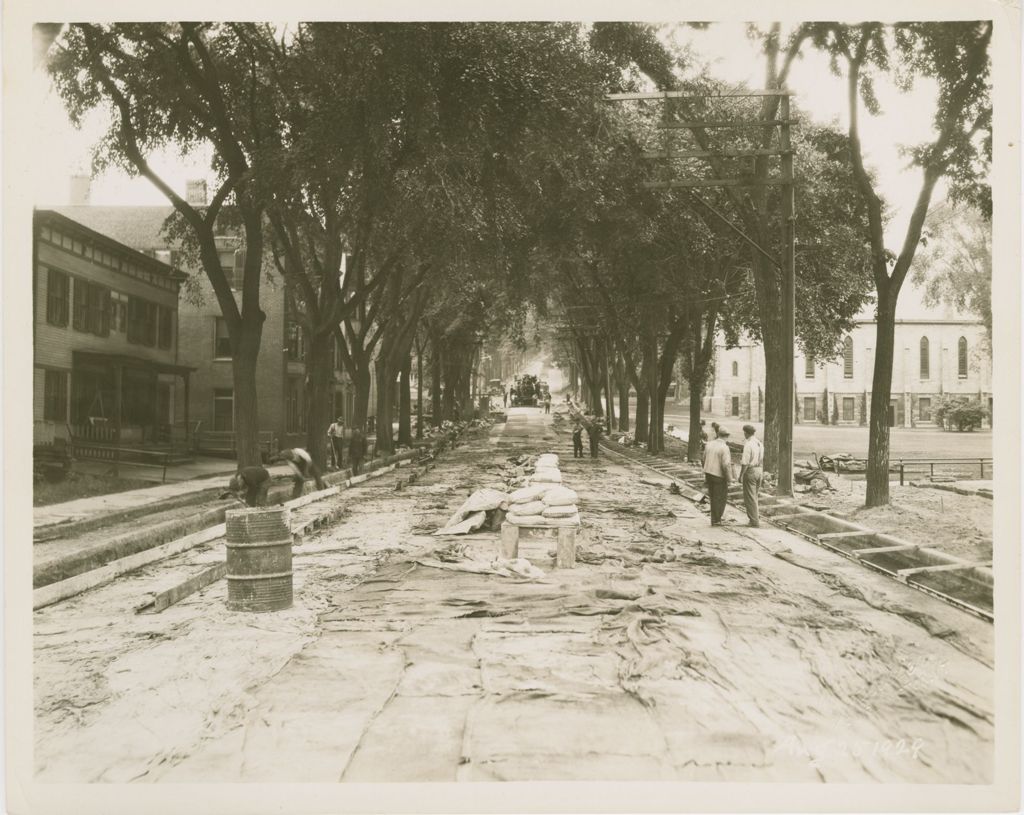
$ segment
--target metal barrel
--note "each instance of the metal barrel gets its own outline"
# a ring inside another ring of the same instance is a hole
[[[292,541],[289,507],[230,509],[226,514],[228,608],[235,611],[264,612],[287,609],[293,604]]]

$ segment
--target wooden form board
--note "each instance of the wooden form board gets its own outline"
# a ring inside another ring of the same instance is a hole
[[[133,571],[149,564],[182,552],[195,546],[222,537],[226,534],[225,524],[220,524],[159,546],[110,562],[100,568],[33,590],[33,610],[46,606],[109,582],[123,574]]]

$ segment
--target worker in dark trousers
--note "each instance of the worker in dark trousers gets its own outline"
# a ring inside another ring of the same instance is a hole
[[[583,426],[577,421],[574,425],[572,433],[573,447],[573,452],[574,458],[583,458],[584,450],[582,438],[583,430]]]
[[[601,436],[601,424],[597,418],[591,418],[586,424],[586,428],[588,436],[591,458],[598,458],[599,440]]]
[[[358,475],[362,461],[365,457],[367,449],[367,441],[362,429],[358,427],[354,427],[349,442],[349,455],[352,475]]]
[[[326,489],[326,485],[322,479],[322,475],[309,454],[305,449],[296,447],[283,451],[270,462],[286,462],[293,471],[293,481],[294,485],[292,497],[297,498],[301,496],[303,492],[305,480],[314,479],[318,490]]]
[[[243,468],[230,480],[227,492],[221,494],[220,498],[234,497],[251,507],[258,507],[265,506],[271,481],[268,471],[264,467],[256,465]]]

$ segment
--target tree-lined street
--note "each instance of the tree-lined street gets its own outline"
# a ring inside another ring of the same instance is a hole
[[[902,288],[909,277],[931,302],[962,311],[946,321],[991,337],[991,20],[881,23],[783,22],[728,27],[754,55],[757,83],[734,83],[701,48],[705,23],[569,22],[80,22],[37,28],[37,57],[72,124],[93,133],[93,173],[146,179],[173,209],[161,232],[167,249],[124,243],[61,214],[35,275],[37,345],[66,352],[67,366],[36,359],[36,456],[89,453],[103,464],[177,468],[196,457],[171,439],[180,404],[232,465],[224,479],[38,509],[33,569],[34,775],[42,783],[204,782],[655,781],[990,785],[996,776],[994,566],[1016,542],[992,539],[992,484],[898,483],[897,459],[1005,459],[993,432],[890,427],[896,328]],[[957,399],[979,427],[993,399],[975,371],[992,349],[954,329],[934,338],[900,342],[900,424],[929,424]],[[869,119],[911,113],[925,132],[898,172],[873,162]],[[826,65],[844,116],[827,115],[800,83],[802,59]],[[816,455],[850,454],[867,462],[852,479],[791,467]],[[202,162],[209,196],[184,194],[166,155]],[[172,301],[206,292],[216,309],[180,319]],[[909,209],[886,198],[911,183],[917,192]],[[124,435],[121,426],[145,413],[156,427]],[[852,351],[856,331],[873,331],[869,354]],[[80,363],[113,364],[115,386]],[[283,414],[284,434],[264,427],[270,408]],[[731,431],[732,448],[709,432],[714,419]],[[740,415],[764,416],[745,441]],[[883,112],[886,94],[915,104]],[[160,307],[140,295],[162,284]]]

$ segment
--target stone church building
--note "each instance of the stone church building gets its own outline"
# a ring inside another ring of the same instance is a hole
[[[900,296],[895,333],[895,350],[889,417],[890,426],[905,427],[934,426],[933,410],[944,396],[957,395],[980,401],[991,417],[992,399],[991,355],[986,329],[979,319],[956,312],[949,306],[926,306],[920,291],[907,282]],[[852,332],[843,339],[841,357],[824,362],[809,359],[798,349],[795,360],[796,418],[801,423],[832,421],[834,413],[841,425],[866,425],[870,403],[876,326],[869,306],[859,316]],[[712,415],[763,421],[765,364],[762,346],[746,340],[735,347],[727,347],[722,338],[716,349],[713,377],[706,388],[703,410]]]

